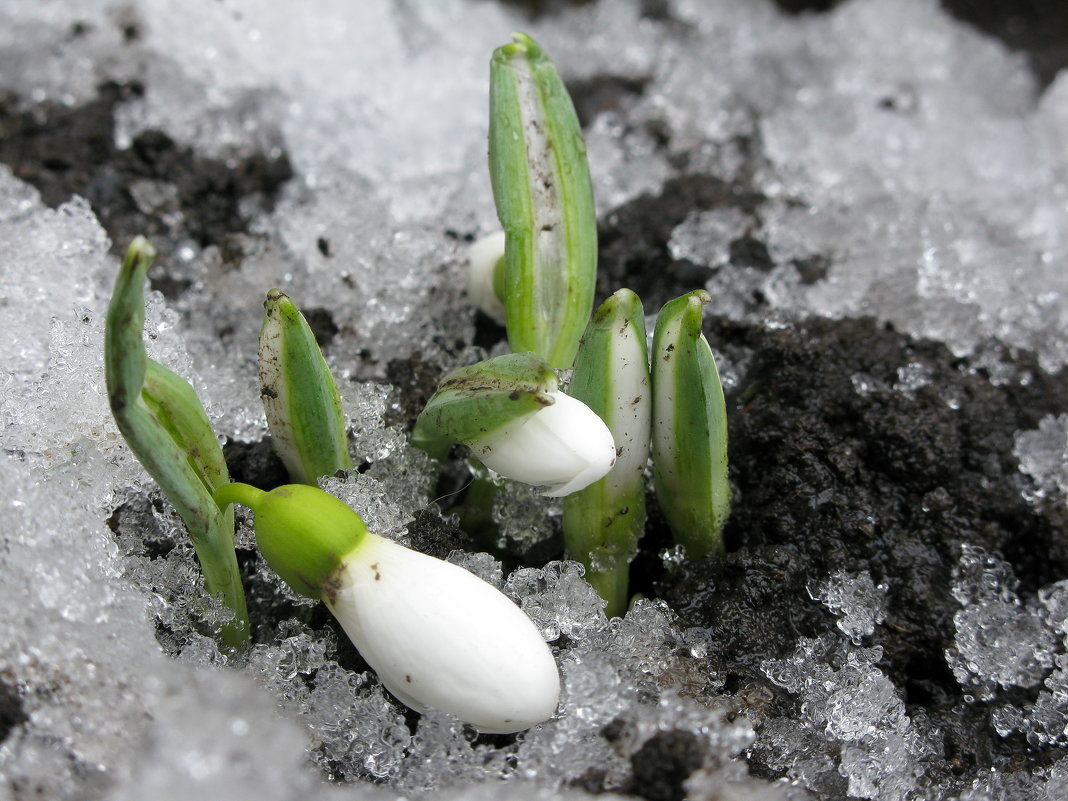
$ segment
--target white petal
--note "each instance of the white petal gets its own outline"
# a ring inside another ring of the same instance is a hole
[[[505,322],[505,311],[503,303],[494,290],[494,278],[498,262],[504,257],[506,236],[502,230],[483,237],[473,243],[468,252],[469,269],[468,274],[468,294],[472,303],[491,318],[503,326]]]
[[[539,632],[522,610],[495,588],[460,567],[411,550],[378,535],[371,535],[348,556],[338,584],[323,598],[365,660],[375,670],[385,687],[410,707],[420,710],[429,707],[454,715],[484,732],[503,733],[523,730],[552,717],[558,703],[560,683],[556,662]]]
[[[584,488],[602,477],[611,469],[616,457],[616,447],[610,431],[603,421],[585,404],[559,391],[549,393],[555,402],[515,424],[469,444],[476,455],[490,468],[503,475],[532,485],[544,487],[544,494],[551,497],[561,497]]]

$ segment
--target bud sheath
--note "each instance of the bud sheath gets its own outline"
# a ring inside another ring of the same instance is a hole
[[[259,366],[262,399],[275,450],[286,466],[292,481],[314,485],[317,478],[353,467],[348,448],[345,420],[337,387],[307,322],[290,298],[276,288],[266,295],[264,321],[260,333]]]
[[[730,490],[727,474],[727,431],[725,401],[714,358],[701,329],[703,305],[711,300],[706,291],[698,290],[669,302],[660,311],[655,324],[652,367],[653,395],[652,446],[655,490],[676,542],[683,545],[689,558],[698,558],[710,552],[720,553],[723,549],[721,533],[730,511]]]
[[[636,294],[624,288],[608,298],[594,314],[579,347],[569,393],[595,411],[608,426],[616,445],[616,463],[608,474],[586,488],[567,497],[564,502],[563,530],[568,553],[586,566],[586,577],[608,603],[606,611],[610,617],[626,612],[628,571],[646,522],[644,470],[648,460],[651,410],[652,403],[643,307]]]
[[[512,42],[495,50],[491,62],[490,115],[490,174],[498,216],[506,236],[503,298],[509,342],[513,351],[533,351],[558,368],[570,367],[591,311],[596,279],[597,245],[596,215],[587,159],[579,123],[569,95],[549,58],[530,37],[516,32]]]

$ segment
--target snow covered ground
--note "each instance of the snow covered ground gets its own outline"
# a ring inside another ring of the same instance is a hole
[[[1062,798],[1067,789],[1068,608],[1065,579],[1024,598],[1002,557],[966,546],[947,591],[961,604],[945,665],[975,702],[993,701],[990,726],[1047,750],[1030,771],[1005,776],[974,765],[954,776],[933,727],[908,712],[903,693],[879,667],[887,588],[865,571],[812,577],[813,595],[840,619],[759,670],[800,702],[794,727],[762,732],[706,658],[707,630],[682,624],[664,601],[647,600],[609,624],[572,562],[504,572],[492,556],[458,552],[452,558],[506,588],[556,645],[566,690],[561,715],[512,741],[478,738],[453,720],[424,716],[416,726],[324,625],[251,561],[254,612],[277,623],[245,658],[221,654],[204,631],[219,611],[204,593],[178,521],[125,447],[110,417],[102,377],[103,317],[122,247],[143,223],[162,254],[149,300],[149,353],[194,382],[221,437],[254,444],[267,434],[257,395],[255,356],[263,295],[274,285],[331,321],[327,358],[341,381],[358,461],[371,467],[331,486],[382,532],[403,537],[434,497],[434,471],[403,435],[405,389],[384,385],[477,359],[476,318],[464,299],[464,242],[497,227],[486,167],[488,55],[516,29],[526,30],[545,46],[579,99],[601,219],[684,176],[700,175],[741,199],[688,210],[663,243],[674,271],[713,293],[712,313],[729,322],[778,328],[807,317],[874,317],[904,333],[940,341],[998,382],[1026,384],[1011,355],[1030,350],[1048,374],[1068,364],[1068,71],[1041,87],[1023,56],[950,16],[931,0],[853,0],[822,14],[788,15],[769,2],[600,0],[533,17],[511,4],[470,0],[312,3],[18,0],[0,6],[0,121],[19,134],[0,147],[0,407],[3,413],[0,520],[0,799],[369,798],[568,798],[608,787],[662,799],[641,766],[675,758],[692,798]],[[1033,503],[1064,503],[1068,474],[1065,408],[1015,438],[1021,489]],[[58,120],[112,120],[94,142],[103,167],[80,151],[36,161],[17,142],[39,141]],[[554,512],[520,493],[504,516],[527,530]],[[107,167],[164,153],[191,176]],[[234,199],[221,242],[212,236],[212,187]],[[84,197],[43,198],[44,189],[84,171]],[[900,375],[896,391],[916,391],[927,381],[921,365]],[[756,744],[770,775],[749,776],[744,758]],[[819,784],[826,767],[802,764],[807,754],[848,781],[845,787]],[[745,377],[742,356],[724,374]]]

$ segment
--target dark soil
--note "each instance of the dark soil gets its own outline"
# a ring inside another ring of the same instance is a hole
[[[1040,417],[1068,409],[1068,374],[1047,375],[1026,355],[1017,357],[1016,368],[1033,379],[1000,387],[938,343],[917,341],[868,320],[817,320],[784,331],[708,323],[710,341],[752,347],[754,355],[741,392],[729,400],[731,477],[737,493],[726,533],[728,556],[686,565],[660,589],[687,624],[711,628],[715,663],[740,683],[759,676],[759,660],[788,656],[801,636],[812,637],[831,628],[832,616],[808,595],[808,586],[837,570],[870,572],[875,581],[889,584],[889,615],[872,639],[886,650],[879,666],[904,693],[912,714],[919,706],[944,730],[946,751],[966,770],[1019,768],[1020,742],[999,738],[988,724],[985,710],[968,707],[942,653],[954,636],[952,617],[959,607],[948,591],[962,541],[1000,552],[1013,565],[1025,596],[1068,575],[1068,509],[1053,505],[1040,509],[1025,503],[1020,493],[1022,478],[1012,453],[1015,431],[1037,427]],[[930,370],[931,382],[914,392],[893,389],[899,368],[917,362]],[[861,394],[851,379],[858,374],[884,389]],[[1037,763],[1050,755],[1030,753]]]
[[[100,87],[97,98],[83,105],[71,107],[45,102],[25,110],[15,97],[0,97],[0,161],[8,165],[16,176],[37,188],[46,204],[55,207],[77,194],[87,199],[112,240],[114,252],[121,252],[136,235],[145,235],[156,245],[160,256],[151,274],[154,287],[173,299],[189,285],[175,256],[181,245],[191,244],[198,249],[217,245],[227,268],[237,267],[249,246],[248,222],[262,210],[271,210],[283,185],[293,174],[285,151],[224,160],[203,157],[158,131],[146,131],[136,137],[128,149],[118,149],[114,143],[116,105],[143,92],[142,86],[107,83]]]
[[[990,345],[1022,380],[1001,385],[940,343],[916,340],[870,319],[808,320],[782,330],[709,319],[704,330],[714,350],[747,355],[746,372],[728,405],[733,512],[725,533],[728,556],[690,563],[668,576],[656,554],[672,542],[652,497],[646,537],[632,568],[632,589],[668,600],[686,625],[708,627],[713,634],[712,659],[732,692],[776,699],[756,717],[798,717],[793,698],[770,684],[758,667],[763,659],[789,657],[800,639],[834,631],[834,616],[809,595],[809,587],[836,571],[865,572],[889,586],[889,615],[871,639],[885,650],[878,666],[903,694],[910,716],[931,721],[941,732],[946,758],[941,769],[966,782],[995,768],[1009,772],[1042,766],[1061,752],[1029,748],[1021,738],[1001,738],[989,725],[989,705],[969,703],[946,663],[944,651],[954,640],[953,614],[960,608],[948,590],[964,542],[1004,555],[1014,568],[1024,597],[1068,575],[1068,511],[1062,505],[1037,508],[1025,502],[1020,492],[1025,480],[1012,453],[1015,433],[1036,428],[1042,416],[1068,411],[1068,372],[1044,374],[1032,355]],[[692,209],[731,206],[756,215],[763,198],[743,183],[728,185],[706,175],[684,174],[668,182],[658,196],[642,196],[601,219],[601,295],[625,285],[640,293],[648,312],[707,281],[707,270],[672,258],[666,246],[672,230]],[[731,245],[729,269],[773,267],[761,242],[748,236]],[[930,381],[914,391],[896,389],[899,368],[922,364]],[[843,797],[846,787],[839,777],[829,777],[820,797]],[[810,282],[823,280],[831,260],[816,259],[807,274]],[[1004,694],[1000,701],[1033,702],[1035,691]],[[778,777],[756,758],[750,768],[759,776]]]

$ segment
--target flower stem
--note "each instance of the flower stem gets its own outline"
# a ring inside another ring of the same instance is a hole
[[[234,482],[219,487],[213,492],[213,497],[220,510],[225,510],[229,504],[241,504],[255,511],[259,503],[268,493],[250,485],[242,483]]]

